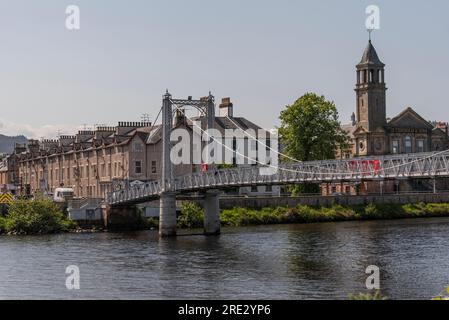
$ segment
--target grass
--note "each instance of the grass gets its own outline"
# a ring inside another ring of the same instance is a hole
[[[436,217],[449,217],[449,204],[445,203],[440,204],[430,203],[421,203],[417,204],[408,204],[404,205],[390,204],[376,205],[372,204],[365,206],[347,206],[335,205],[331,207],[314,207],[299,205],[296,207],[287,207],[265,208],[258,210],[243,208],[234,208],[230,210],[223,210],[220,215],[220,218],[222,226],[235,227],[257,225],[290,224],[318,223],[323,222],[359,221],[368,220],[400,219],[411,218]],[[184,202],[181,213],[178,217],[178,228],[186,229],[199,228],[203,226],[204,210],[196,204],[191,202]],[[158,220],[153,218],[151,222],[152,227],[157,228]]]

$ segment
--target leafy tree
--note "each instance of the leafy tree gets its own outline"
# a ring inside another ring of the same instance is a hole
[[[284,152],[290,157],[302,161],[306,161],[334,159],[338,147],[344,148],[348,147],[349,138],[344,130],[341,129],[341,125],[338,119],[338,112],[334,103],[326,100],[324,96],[319,96],[313,93],[306,93],[291,105],[286,107],[280,114],[281,125],[279,132]],[[301,188],[303,192],[319,192],[319,186],[308,186],[294,189],[297,193]],[[290,159],[284,159],[286,162]]]
[[[5,226],[6,231],[22,234],[41,234],[66,232],[75,227],[74,223],[67,218],[51,200],[43,199],[36,199],[32,201],[24,200],[17,200],[12,203],[8,209],[8,213],[5,218]]]
[[[345,147],[348,143],[348,135],[341,129],[341,125],[338,119],[338,112],[334,103],[327,101],[324,96],[319,96],[313,93],[307,93],[297,100],[291,105],[281,112],[280,119],[282,124],[279,130],[281,138],[281,142],[285,148],[286,154],[301,161],[305,161],[334,159],[336,150],[340,146]]]

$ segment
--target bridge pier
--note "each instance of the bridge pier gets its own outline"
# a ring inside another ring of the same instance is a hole
[[[160,197],[160,210],[159,233],[160,237],[175,237],[177,233],[176,230],[177,221],[176,206],[176,197],[175,193],[167,192],[163,192]]]
[[[221,227],[220,222],[220,210],[219,201],[220,191],[214,190],[206,192],[204,204],[204,209],[205,213],[204,218],[204,231],[205,235],[219,235],[221,231],[220,230]]]
[[[137,209],[137,207],[133,205],[127,206],[112,206],[106,205],[102,207],[102,212],[103,220],[105,228],[111,231],[137,230],[139,230],[142,226],[142,219],[140,214]]]

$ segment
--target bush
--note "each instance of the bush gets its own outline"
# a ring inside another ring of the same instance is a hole
[[[6,218],[5,218],[1,216],[0,217],[0,234],[6,233],[7,232],[6,225],[7,227],[7,222]]]
[[[284,208],[280,214],[280,222],[283,223],[295,223],[299,222],[299,218],[298,211],[296,208]]]
[[[284,207],[272,208],[265,208],[261,210],[253,210],[245,208],[234,208],[231,210],[223,210],[220,217],[223,226],[242,226],[268,224],[303,223],[332,222],[362,220],[395,219],[434,216],[449,216],[449,204],[421,204],[412,205],[410,204],[405,205],[393,204],[370,204],[366,206],[347,206],[335,205],[331,207],[312,207],[304,205],[299,205],[295,208]]]
[[[74,228],[75,224],[67,218],[51,200],[43,199],[36,199],[32,201],[22,200],[17,200],[10,205],[6,218],[6,231],[8,232],[20,234],[42,234],[66,232]]]
[[[204,221],[204,213],[201,207],[195,203],[191,202],[184,202],[181,208],[181,213],[178,218],[177,223],[178,228],[183,228],[188,229],[199,228],[203,227]]]
[[[388,300],[388,298],[382,295],[380,291],[376,291],[375,293],[362,293],[355,295],[349,295],[349,300],[356,300],[363,301],[368,300],[377,301],[384,300]]]
[[[159,218],[151,217],[153,218],[147,218],[145,221],[145,229],[158,229],[159,227]]]
[[[449,204],[445,203],[431,203],[427,204],[421,203],[418,208],[415,208],[415,215],[420,217],[427,216],[437,217],[442,216],[447,216],[449,213]],[[417,214],[416,211],[421,211]]]
[[[379,212],[375,204],[370,204],[369,205],[365,207],[364,214],[365,217],[369,218],[373,218],[378,216],[379,214]]]
[[[245,214],[242,212],[246,211],[246,209],[240,208],[235,208],[231,210],[223,210],[220,215],[221,224],[224,226],[233,227],[237,227],[241,225],[242,225],[242,216]]]

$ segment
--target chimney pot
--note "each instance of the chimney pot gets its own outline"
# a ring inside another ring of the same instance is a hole
[[[228,117],[233,117],[233,104],[230,97],[225,97],[227,98],[222,98],[222,102],[219,106],[219,113],[221,117],[225,117],[230,116]]]

